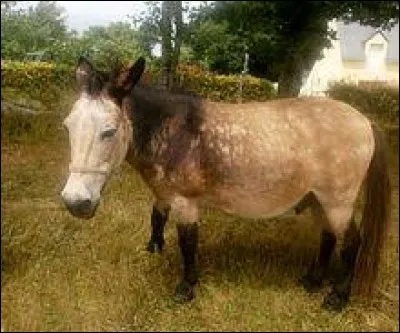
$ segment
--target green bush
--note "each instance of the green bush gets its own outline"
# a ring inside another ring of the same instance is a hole
[[[180,65],[177,69],[176,75],[174,79],[174,90],[183,91],[196,94],[200,96],[214,101],[229,102],[239,102],[240,98],[240,75],[217,75],[209,72],[199,66],[191,65]],[[257,101],[265,101],[276,97],[277,93],[271,82],[253,77],[249,75],[245,75],[242,79],[242,102]],[[155,68],[146,72],[142,80],[148,84],[153,84],[158,85],[161,81],[159,68]]]
[[[177,70],[177,80],[180,85],[184,86],[185,90],[191,91],[201,96],[215,101],[234,102],[238,102],[240,98],[240,75],[216,75],[205,71],[198,66],[180,65]],[[276,96],[276,92],[271,82],[253,77],[249,75],[245,75],[242,79],[242,95],[241,97],[243,102],[254,101],[265,101],[273,98]]]
[[[2,65],[2,87],[8,87],[15,88],[27,93],[31,98],[39,100],[49,106],[53,106],[58,103],[61,95],[65,90],[73,87],[74,72],[71,66],[37,63],[4,62]],[[177,81],[186,91],[195,93],[203,97],[216,101],[236,102],[240,98],[239,93],[240,79],[240,75],[215,75],[204,71],[193,66],[180,66],[177,71]],[[269,81],[252,77],[247,75],[243,77],[242,94],[242,101],[264,101],[273,98],[276,94],[275,90]],[[159,77],[159,72],[154,70],[150,70],[145,74],[154,78]]]
[[[64,93],[66,89],[70,89],[72,86],[71,84],[74,77],[74,73],[71,67],[63,65],[59,65],[44,63],[27,63],[12,61],[2,61],[1,72],[1,88],[12,88],[17,89],[27,94],[32,99],[37,100],[44,104],[47,108],[51,109],[58,104],[62,93]]]
[[[394,87],[381,83],[374,82],[368,83],[362,83],[358,85],[341,82],[338,82],[331,85],[328,91],[328,95],[333,98],[346,102],[362,112],[388,124],[398,124],[399,109],[399,92],[398,87]]]
[[[240,78],[237,76],[213,75],[202,74],[200,75],[189,75],[185,73],[181,77],[182,83],[187,90],[192,91],[203,97],[208,98],[213,101],[238,102],[240,98]],[[248,76],[244,76],[242,86],[242,95],[241,97],[243,102],[254,101],[265,101],[275,97],[275,92],[273,86],[267,81]]]

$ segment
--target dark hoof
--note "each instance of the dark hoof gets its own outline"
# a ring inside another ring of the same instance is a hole
[[[155,241],[150,240],[146,248],[148,252],[153,253],[157,250],[160,254],[162,251],[164,242],[162,241],[157,242]]]
[[[331,291],[324,299],[322,306],[322,308],[326,310],[339,312],[346,306],[348,302],[347,298],[344,297],[340,295],[336,292],[335,291]]]
[[[187,282],[186,281],[182,281],[177,285],[175,293],[175,301],[182,303],[188,302],[194,299],[194,287]]]
[[[314,293],[320,290],[320,289],[322,285],[322,280],[320,279],[318,279],[311,275],[307,274],[308,275],[303,276],[299,281],[306,291],[310,293]]]
[[[149,241],[147,246],[146,249],[148,252],[153,253],[155,252],[155,244],[151,241]]]

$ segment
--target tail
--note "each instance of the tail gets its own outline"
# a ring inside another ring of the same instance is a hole
[[[375,150],[366,177],[366,181],[364,210],[360,227],[361,239],[361,244],[356,265],[355,272],[357,283],[356,287],[358,292],[363,294],[370,295],[372,294],[376,280],[382,252],[383,251],[390,221],[391,195],[391,191],[387,158],[384,138],[381,132],[374,126],[372,126],[375,144]]]

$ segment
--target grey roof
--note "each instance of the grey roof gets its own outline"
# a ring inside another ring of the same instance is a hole
[[[340,41],[340,46],[342,58],[345,60],[350,60],[365,61],[365,54],[364,50],[365,42],[381,30],[368,26],[362,26],[357,23],[344,24],[343,22],[338,22],[338,37]],[[397,24],[390,30],[383,30],[381,32],[388,42],[388,46],[386,58],[386,62],[399,62],[399,24]]]

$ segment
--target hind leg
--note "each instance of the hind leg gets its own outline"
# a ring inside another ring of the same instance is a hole
[[[354,270],[361,240],[359,230],[352,216],[350,222],[348,229],[346,231],[343,246],[341,253],[341,265],[331,291],[324,299],[322,307],[326,309],[340,311],[348,302],[350,295],[352,282],[354,275]]]
[[[164,245],[164,228],[166,223],[168,219],[169,209],[165,206],[160,203],[161,202],[156,202],[153,206],[151,217],[151,228],[152,226],[150,242],[148,242],[147,249],[149,252],[154,253],[156,249],[161,253]]]
[[[348,302],[351,290],[351,285],[353,278],[355,265],[360,242],[360,236],[359,231],[354,221],[353,214],[353,204],[349,204],[350,200],[345,204],[335,204],[335,205],[324,203],[322,206],[326,214],[328,226],[331,232],[335,234],[336,238],[344,238],[341,254],[341,263],[331,290],[327,296],[324,299],[322,307],[331,310],[341,310]]]
[[[301,283],[308,292],[314,292],[320,288],[328,270],[331,257],[335,247],[336,243],[336,238],[335,234],[326,228],[327,224],[327,220],[326,215],[316,198],[312,204],[314,218],[317,222],[322,223],[323,229],[321,233],[319,254],[316,260],[312,264],[305,275],[300,280]]]
[[[307,272],[305,276],[302,277],[300,281],[305,289],[309,292],[313,292],[318,290],[320,288],[328,270],[329,265],[332,254],[336,244],[336,236],[332,233],[328,231],[324,230],[321,233],[321,240],[319,254],[317,260],[314,261]]]

